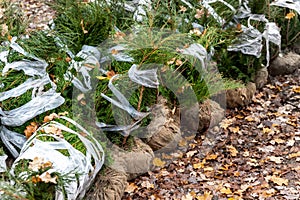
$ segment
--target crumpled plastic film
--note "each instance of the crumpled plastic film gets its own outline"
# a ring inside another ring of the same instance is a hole
[[[22,125],[29,120],[49,110],[55,109],[64,103],[64,98],[60,96],[60,93],[56,93],[54,89],[50,89],[41,95],[34,98],[30,101],[22,106],[12,110],[8,111],[3,111],[0,107],[1,123],[4,125],[16,127],[14,126],[20,126]]]
[[[200,60],[202,69],[206,69],[206,66],[208,58],[207,52],[205,48],[201,45],[197,43],[193,43],[188,47],[181,50],[181,53],[185,55],[190,55]]]
[[[251,55],[253,55],[257,57],[260,57],[263,46],[262,42],[264,37],[266,41],[266,56],[267,62],[266,67],[268,67],[270,58],[269,51],[269,42],[271,42],[279,46],[279,50],[281,47],[281,39],[280,30],[275,23],[271,23],[266,19],[264,15],[252,14],[251,14],[248,19],[248,27],[242,25],[242,28],[243,32],[238,39],[238,42],[231,45],[226,49],[229,51],[240,51],[244,54]],[[263,33],[262,33],[251,25],[251,20],[253,20],[265,22],[265,29]]]
[[[20,96],[26,92],[27,90],[41,87],[49,83],[50,83],[50,78],[49,80],[48,76],[46,76],[40,79],[36,79],[30,78],[25,81],[25,82],[18,86],[8,91],[7,91],[0,93],[0,101],[3,101],[7,99],[12,97],[16,97]]]
[[[109,97],[102,93],[101,92],[101,96],[110,102],[114,105],[124,110],[132,117],[136,120],[138,120],[147,116],[149,113],[138,112],[128,101],[124,95],[119,91],[118,91],[112,83],[113,80],[119,77],[118,73],[117,75],[114,75],[110,80],[108,86],[118,100],[118,101],[115,100]]]
[[[143,70],[138,70],[137,67],[139,67],[135,64],[133,64],[129,70],[128,73],[129,78],[134,82],[149,88],[157,88],[159,84],[157,74],[157,68],[153,69]]]
[[[6,159],[9,157],[6,155],[1,155],[0,158],[0,172],[5,172],[7,170],[6,161]],[[1,198],[1,194],[0,196]]]
[[[74,86],[82,92],[85,93],[91,90],[92,89],[91,82],[91,78],[89,72],[95,68],[100,68],[100,65],[99,60],[101,55],[99,51],[96,47],[85,45],[84,44],[81,51],[77,53],[75,57],[78,57],[83,59],[83,61],[75,61],[72,57],[72,60],[69,68],[64,77],[65,77],[66,80],[71,80]],[[83,82],[76,77],[71,74],[71,69],[75,69],[78,74],[80,74],[83,79]]]
[[[147,9],[151,9],[151,1],[149,0],[133,0],[131,1],[126,1],[125,5],[125,9],[130,12],[133,12],[134,14],[133,19],[138,22],[142,22],[146,16],[146,13],[145,8]]]
[[[1,61],[5,63],[2,73],[3,77],[9,70],[24,71],[25,75],[32,76],[25,81],[25,82],[10,90],[6,91],[0,93],[0,100],[3,101],[14,97],[18,97],[32,88],[32,99],[22,106],[12,110],[4,111],[0,108],[0,114],[1,124],[14,127],[23,125],[26,122],[40,114],[58,107],[64,103],[64,98],[60,96],[60,94],[55,92],[56,86],[50,79],[46,69],[48,65],[47,62],[27,52],[20,46],[16,43],[17,37],[13,37],[10,42],[7,42],[8,46],[17,52],[34,60],[28,60],[24,59],[10,63],[7,62],[8,50],[1,54]],[[15,158],[19,155],[15,147],[22,148],[22,146],[25,141],[25,136],[8,130],[3,125],[1,128],[1,139],[5,145]],[[45,85],[50,84],[52,88],[47,91],[43,91]]]
[[[139,123],[141,122],[142,118],[141,119],[137,121],[132,124],[128,125],[109,125],[102,122],[95,122],[96,125],[103,131],[107,131],[112,132],[114,131],[121,132],[121,135],[125,137],[129,136],[132,131],[135,130],[140,127],[140,125]]]
[[[300,1],[298,0],[277,0],[273,1],[270,5],[273,5],[287,8],[295,10],[300,16]]]
[[[123,46],[124,45],[119,44],[119,45],[114,46],[108,49],[108,53],[110,53],[116,61],[127,62],[132,62],[135,60],[132,57],[122,52],[122,51],[128,49]],[[113,52],[117,52],[116,53],[112,53]]]
[[[224,25],[226,22],[223,18],[218,15],[218,14],[209,4],[217,2],[221,2],[222,3],[230,9],[235,13],[238,11],[231,5],[225,1],[223,0],[204,0],[200,2],[209,12],[215,19],[219,24]]]
[[[23,145],[26,141],[26,137],[25,136],[15,132],[9,130],[4,126],[0,126],[0,137],[3,142],[8,149],[11,153],[13,157],[17,158],[19,154],[15,147],[17,147],[20,149],[21,149]]]
[[[23,159],[32,160],[36,157],[42,158],[46,161],[50,161],[52,164],[52,168],[46,171],[50,173],[57,172],[63,174],[68,174],[70,179],[69,181],[65,183],[65,188],[68,200],[82,199],[97,174],[103,165],[104,161],[104,152],[101,146],[93,136],[74,121],[66,117],[60,117],[63,119],[73,124],[79,129],[89,136],[90,140],[80,134],[58,122],[53,121],[42,126],[37,131],[45,129],[48,127],[54,127],[67,132],[77,135],[86,147],[86,153],[85,155],[81,152],[77,150],[65,140],[53,134],[38,134],[35,132],[24,145],[20,153],[20,155],[15,161],[11,169],[11,173],[14,175],[14,171],[17,164]],[[39,138],[44,136],[55,138],[55,141],[47,142],[39,140]],[[56,194],[56,200],[64,200],[63,192],[58,190]],[[69,156],[64,155],[58,151],[63,149],[68,150]]]

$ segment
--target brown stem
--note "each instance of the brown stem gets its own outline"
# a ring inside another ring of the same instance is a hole
[[[139,99],[138,103],[137,110],[140,111],[142,100],[143,96],[144,86],[142,86],[140,92]]]

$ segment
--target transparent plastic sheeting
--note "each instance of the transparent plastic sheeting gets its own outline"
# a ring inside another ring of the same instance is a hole
[[[300,1],[298,0],[277,0],[273,1],[270,5],[273,5],[287,8],[295,10],[300,16]]]
[[[157,74],[157,68],[145,70],[139,70],[137,69],[138,65],[134,64],[135,65],[132,65],[128,72],[128,75],[131,80],[136,83],[140,85],[151,88],[157,88],[159,84]]]
[[[68,200],[82,199],[93,181],[103,165],[104,161],[104,152],[102,147],[90,133],[80,125],[71,119],[63,116],[59,117],[72,124],[89,137],[84,137],[79,133],[55,121],[51,121],[51,122],[41,126],[26,142],[21,150],[20,155],[15,161],[11,169],[12,176],[16,166],[21,160],[32,160],[36,157],[42,158],[46,161],[49,161],[54,165],[46,172],[51,173],[57,172],[63,175],[68,175],[70,179],[64,186],[66,190]],[[85,155],[81,152],[77,150],[69,143],[65,140],[53,134],[37,134],[38,131],[48,129],[46,128],[53,127],[72,134],[76,135],[86,147],[86,153]],[[57,190],[55,200],[63,200],[65,199],[62,191]],[[39,140],[39,137],[45,137],[43,136],[52,137],[56,141],[46,142]],[[59,152],[59,150],[67,150],[70,156],[66,156]],[[24,171],[20,176],[26,175]],[[90,141],[86,138],[92,139]]]
[[[137,111],[129,102],[123,94],[118,90],[116,88],[112,83],[115,78],[116,80],[119,76],[118,74],[116,75],[114,75],[110,80],[108,84],[109,89],[113,92],[114,96],[119,100],[115,100],[109,97],[102,93],[101,92],[101,96],[110,102],[114,105],[124,110],[132,117],[136,120],[138,120],[142,119],[150,113],[145,113]]]
[[[32,61],[24,59],[20,61],[16,61],[11,63],[6,62],[9,51],[0,52],[0,60],[6,64],[1,72],[4,77],[9,70],[23,71],[26,75],[31,76],[26,81],[15,88],[0,93],[0,100],[3,101],[13,97],[17,97],[32,89],[32,99],[22,106],[12,110],[4,111],[0,107],[0,114],[1,124],[4,125],[14,127],[23,125],[26,122],[40,114],[58,107],[64,103],[64,98],[60,96],[60,93],[56,93],[56,85],[51,81],[49,76],[46,71],[48,64],[44,61],[27,52],[20,46],[16,43],[17,37],[13,37],[10,43],[8,43],[9,47],[13,50],[33,60]],[[19,155],[14,146],[21,148],[22,144],[25,140],[25,136],[11,131],[2,126],[0,133],[1,138],[3,142],[15,158]],[[52,88],[47,91],[43,91],[46,84],[50,84]]]
[[[1,155],[0,158],[0,172],[5,172],[7,170],[6,163],[7,162],[5,162],[8,156],[6,155]]]
[[[99,70],[100,66],[99,60],[100,58],[100,54],[99,50],[95,47],[90,46],[86,45],[83,45],[82,50],[76,54],[75,58],[76,57],[83,59],[82,61],[75,61],[73,55],[70,66],[67,71],[65,77],[66,80],[70,80],[77,89],[84,93],[91,90],[92,89],[91,82],[91,78],[89,74],[89,71],[93,70],[96,66]],[[78,74],[83,80],[83,82],[73,75],[72,76],[71,69],[75,69]]]
[[[257,57],[260,57],[263,46],[263,38],[265,39],[266,43],[266,58],[267,62],[266,67],[270,66],[269,65],[270,56],[269,49],[269,42],[271,42],[277,45],[281,50],[281,39],[280,30],[275,23],[271,22],[268,22],[264,15],[260,15],[252,14],[248,19],[248,27],[244,26],[242,26],[242,28],[243,32],[241,34],[238,38],[237,42],[229,46],[227,50],[230,51],[240,51],[244,54],[251,55],[253,55]],[[253,20],[265,22],[265,29],[263,33],[262,33],[251,25],[251,20]]]

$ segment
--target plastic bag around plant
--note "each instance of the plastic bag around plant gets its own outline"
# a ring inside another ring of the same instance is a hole
[[[0,137],[2,141],[7,148],[15,159],[17,157],[19,156],[19,153],[16,147],[20,149],[21,149],[23,145],[26,141],[26,137],[25,136],[15,132],[9,130],[4,126],[0,126]]]
[[[20,85],[8,91],[7,91],[0,93],[0,101],[3,101],[12,97],[16,97],[20,96],[30,89],[34,89],[33,92],[32,96],[34,96],[34,92],[36,88],[40,88],[49,83],[51,83],[51,82],[48,76],[44,76],[43,78],[39,79],[30,78]]]
[[[60,96],[60,93],[56,93],[54,89],[52,88],[41,95],[37,96],[27,103],[22,106],[12,110],[8,111],[4,111],[0,108],[1,123],[4,125],[10,126],[14,127],[23,125],[24,123],[33,118],[47,111],[54,109],[58,107],[64,103],[64,98]]]
[[[151,88],[157,88],[159,84],[157,74],[157,68],[145,70],[138,70],[137,67],[139,67],[135,64],[133,65],[132,65],[128,72],[128,75],[131,80],[132,81],[140,85]]]
[[[0,155],[0,172],[5,172],[7,169],[6,162],[6,158],[7,160],[8,156],[4,154],[5,155]],[[1,194],[0,196],[1,198]]]
[[[119,45],[114,46],[108,49],[108,53],[110,53],[116,61],[125,62],[132,62],[135,60],[132,57],[122,52],[122,51],[127,50],[128,50],[128,49],[124,47],[125,46],[119,44]]]
[[[101,54],[97,48],[92,46],[84,45],[83,44],[81,51],[76,54],[76,56],[72,57],[72,60],[70,66],[68,70],[65,74],[64,76],[66,80],[71,80],[74,86],[82,92],[85,93],[91,90],[92,88],[91,82],[91,78],[89,72],[95,68],[99,69],[100,67],[100,62],[99,62]],[[76,77],[70,72],[72,69],[76,69],[75,70],[80,76],[83,80],[83,81],[80,80]],[[74,59],[75,57],[83,59],[81,60],[83,61],[75,61]],[[63,46],[63,44],[59,43],[60,46]],[[67,50],[67,47],[63,47],[66,48]]]
[[[47,171],[50,175],[55,172],[63,175],[68,174],[69,181],[65,182],[64,186],[67,197],[68,200],[82,199],[93,181],[103,165],[104,161],[104,152],[102,147],[92,135],[80,125],[71,119],[63,116],[59,118],[73,125],[83,133],[77,132],[58,122],[52,121],[41,126],[26,142],[21,150],[20,155],[14,162],[11,171],[12,175],[16,176],[15,169],[18,164],[24,160],[32,160],[36,158],[40,158],[47,162],[49,160],[52,164],[51,168]],[[84,145],[86,149],[86,153],[84,154],[75,148],[63,138],[57,136],[50,131],[53,129],[62,131],[76,135]],[[57,188],[55,200],[65,200],[64,195],[60,188]],[[52,141],[42,141],[38,138],[44,137],[53,138]],[[61,154],[61,150],[68,151],[67,155]],[[46,133],[37,133],[40,131],[44,131]],[[87,135],[83,137],[82,133]]]
[[[109,89],[113,92],[114,96],[118,99],[118,101],[111,98],[102,93],[101,92],[101,96],[110,102],[114,105],[124,110],[132,117],[136,120],[139,120],[144,118],[150,113],[145,113],[137,111],[128,101],[124,95],[119,91],[118,91],[112,83],[113,80],[118,78],[119,77],[118,73],[117,75],[114,75],[110,80],[108,84]]]
[[[241,51],[243,54],[256,56],[258,59],[261,55],[261,53],[263,46],[262,42],[264,37],[266,41],[266,61],[267,59],[266,67],[268,67],[270,58],[269,51],[269,42],[271,42],[279,46],[279,51],[281,48],[281,39],[280,30],[275,23],[271,23],[266,19],[264,15],[252,14],[251,14],[248,19],[248,27],[242,25],[242,28],[243,32],[239,37],[237,42],[231,45],[226,49],[229,51]],[[263,33],[262,33],[251,25],[251,20],[253,20],[260,21],[265,23],[265,29]]]
[[[208,57],[206,49],[201,45],[197,43],[193,43],[195,44],[192,44],[188,47],[181,50],[181,53],[185,55],[190,55],[198,59],[201,63],[201,66],[203,68],[199,70],[205,70],[207,65]]]
[[[270,5],[273,5],[287,8],[295,10],[300,16],[300,1],[298,0],[277,0],[273,1]]]

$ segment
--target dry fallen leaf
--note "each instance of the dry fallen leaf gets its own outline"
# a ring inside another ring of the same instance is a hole
[[[214,160],[219,156],[215,154],[210,154],[205,157],[207,161],[208,160]]]
[[[228,152],[229,151],[231,155],[232,156],[237,156],[238,150],[237,152],[236,148],[231,145],[227,145],[226,147]]]
[[[141,184],[142,187],[149,189],[154,188],[154,184],[152,184],[148,181],[143,181]]]
[[[206,159],[203,159],[203,161],[198,163],[193,164],[193,168],[196,169],[204,168],[205,162],[206,164]]]
[[[291,158],[300,157],[300,151],[296,153],[292,153],[288,155],[288,158]]]
[[[199,196],[196,196],[196,199],[199,200],[211,200],[213,198],[213,194],[212,196],[210,191],[205,191],[203,195]]]
[[[159,167],[165,167],[163,166],[167,163],[164,161],[163,161],[159,158],[154,158],[152,162],[154,166]]]
[[[26,126],[26,130],[25,128],[24,133],[27,139],[31,136],[32,136],[33,133],[37,130],[38,126],[36,122],[31,122],[30,125]]]
[[[133,193],[138,187],[139,186],[135,185],[135,183],[132,183],[128,184],[125,190],[125,192],[129,193]]]
[[[49,172],[46,172],[39,176],[39,178],[40,178],[42,182],[48,183],[52,183],[57,184],[56,180],[57,178],[57,176],[53,177],[52,178]]]
[[[237,127],[229,127],[229,130],[234,133],[238,133],[240,129],[239,129],[238,125]]]
[[[287,186],[288,184],[288,179],[281,178],[274,175],[272,176],[266,176],[265,178],[268,182],[269,180],[275,183],[280,186],[285,185]]]
[[[183,200],[193,200],[193,196],[189,193],[185,195],[180,199]]]
[[[186,155],[188,158],[191,157],[196,153],[198,152],[195,150],[191,151],[190,151],[186,153]]]
[[[283,158],[281,157],[271,156],[267,157],[269,158],[269,160],[278,164],[282,163]]]
[[[45,116],[43,121],[44,123],[49,122],[56,118],[60,118],[58,117],[60,116],[55,113],[51,113],[50,115],[46,116]]]
[[[232,194],[232,190],[231,192],[230,188],[223,187],[220,191],[222,194],[228,194],[226,195],[231,194]]]

